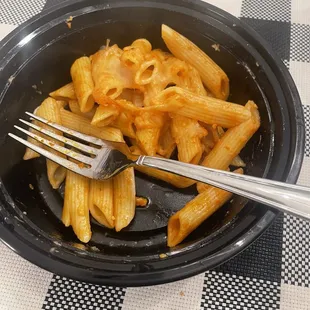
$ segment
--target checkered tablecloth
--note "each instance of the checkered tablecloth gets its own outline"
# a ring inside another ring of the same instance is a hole
[[[159,286],[138,288],[118,288],[87,284],[58,276],[43,270],[24,260],[4,245],[0,244],[0,309],[28,310],[45,309],[107,309],[138,310],[163,310],[234,309],[272,309],[303,310],[310,309],[310,224],[294,217],[284,214],[249,248],[227,263],[213,270],[185,280]],[[310,0],[205,0],[238,17],[258,31],[271,45],[274,50],[283,60],[289,69],[299,90],[303,105],[307,129],[306,147],[303,167],[297,183],[310,186],[310,15]],[[0,39],[24,21],[61,0],[0,0]]]

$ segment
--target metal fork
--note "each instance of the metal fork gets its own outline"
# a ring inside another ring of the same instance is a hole
[[[133,156],[125,143],[106,141],[89,136],[48,121],[31,113],[26,112],[31,118],[36,120],[79,140],[79,141],[63,136],[54,133],[30,122],[20,119],[21,122],[40,133],[40,135],[17,126],[13,126],[30,137],[53,149],[75,160],[72,161],[56,155],[21,138],[11,133],[8,135],[11,137],[40,154],[66,168],[89,178],[102,180],[110,178],[130,166],[145,166],[169,172],[198,181],[203,182],[245,197],[250,199],[292,214],[310,221],[310,188],[288,184],[281,182],[223,171],[208,168],[196,165],[188,164],[173,160],[147,156]],[[64,146],[53,143],[49,139],[44,138],[42,134],[48,136],[61,142]],[[68,146],[74,147],[71,150]]]

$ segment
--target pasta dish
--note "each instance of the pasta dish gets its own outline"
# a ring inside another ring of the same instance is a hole
[[[72,81],[51,93],[35,111],[36,115],[69,128],[101,139],[127,143],[132,154],[172,158],[184,162],[216,169],[227,170],[242,174],[245,164],[238,154],[261,125],[257,107],[253,101],[238,104],[227,101],[229,94],[229,79],[223,70],[195,44],[168,26],[162,25],[161,34],[169,52],[153,48],[150,42],[143,38],[135,40],[131,45],[123,48],[109,42],[93,55],[80,57],[72,64],[70,72]],[[140,167],[128,168],[113,178],[104,181],[92,180],[68,170],[50,160],[46,160],[48,181],[55,190],[65,181],[65,191],[62,221],[65,226],[71,226],[80,241],[86,243],[92,238],[90,216],[105,227],[119,231],[128,226],[134,217],[136,206],[147,206],[147,200],[142,197],[136,197],[134,170],[136,169],[147,175],[167,182],[178,188],[184,188],[196,184],[198,195],[169,218],[167,232],[167,243],[170,248],[180,243],[206,219],[231,198],[232,194],[223,190],[176,175],[151,168]],[[31,149],[26,149],[24,161],[41,156]],[[49,138],[51,145],[61,142]],[[40,145],[39,141],[29,138],[33,144]],[[64,154],[56,154],[65,158]]]

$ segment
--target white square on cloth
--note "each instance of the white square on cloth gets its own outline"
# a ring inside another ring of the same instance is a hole
[[[302,24],[306,24],[310,25],[310,8],[309,1],[307,0],[292,0],[291,3],[291,22],[294,23]]]

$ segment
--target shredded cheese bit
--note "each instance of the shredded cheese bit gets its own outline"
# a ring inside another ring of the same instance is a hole
[[[159,254],[159,257],[162,259],[164,259],[168,257],[168,255],[164,253],[160,253],[162,254]]]
[[[34,190],[34,186],[30,183],[29,184],[29,188],[32,190]]]
[[[213,44],[212,47],[214,50],[220,52],[220,45],[218,44]]]

